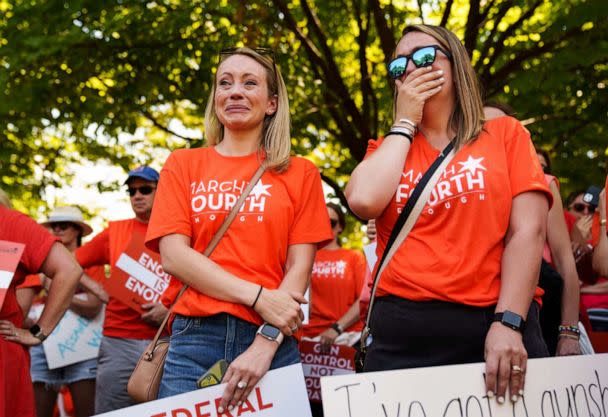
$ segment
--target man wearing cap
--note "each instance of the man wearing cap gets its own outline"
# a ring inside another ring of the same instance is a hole
[[[168,310],[159,302],[142,303],[141,307],[142,313],[127,305],[125,300],[121,301],[111,294],[110,299],[106,308],[103,336],[101,343],[96,383],[95,413],[100,414],[135,404],[127,394],[127,382],[140,356],[154,336],[159,325]],[[118,261],[125,258],[140,259],[158,255],[145,252],[144,241],[152,208],[159,175],[157,171],[147,166],[142,166],[130,171],[126,183],[132,208],[136,218],[109,222],[108,228],[96,236],[93,240],[76,251],[76,257],[82,267],[107,264],[111,266],[110,280],[116,282],[125,272],[116,265]]]

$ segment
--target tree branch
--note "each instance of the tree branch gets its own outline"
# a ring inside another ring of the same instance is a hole
[[[500,24],[507,13],[512,6],[512,0],[507,0],[500,5],[499,10],[492,18],[494,25],[490,33],[485,42],[483,42],[483,47],[480,53],[480,59],[475,63],[481,65],[482,65],[484,58],[488,56],[489,49],[496,44],[493,40],[498,30]],[[489,14],[489,8],[486,13]],[[482,72],[477,72],[480,74]]]
[[[396,41],[392,31],[389,27],[378,0],[368,0],[368,9],[371,10],[380,40],[381,48],[387,60],[392,54],[396,46]]]
[[[195,138],[184,136],[173,131],[159,122],[149,111],[145,110],[141,110],[140,113],[145,117],[152,122],[155,127],[167,133],[180,138],[187,141],[195,141],[200,139]]]
[[[440,24],[441,27],[445,27],[448,21],[450,15],[454,0],[448,0],[446,4],[446,7],[443,14]]]
[[[476,46],[476,42],[481,22],[480,5],[480,0],[470,0],[470,6],[466,26],[464,40],[464,46],[471,57]]]

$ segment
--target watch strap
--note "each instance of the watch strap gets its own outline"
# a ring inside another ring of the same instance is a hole
[[[506,310],[503,312],[498,312],[494,314],[493,322],[499,322],[507,327],[520,332],[523,333],[525,326],[525,321],[522,316],[510,311]]]

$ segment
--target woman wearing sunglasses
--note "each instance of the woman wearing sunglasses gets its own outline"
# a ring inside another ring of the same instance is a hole
[[[516,119],[504,117],[485,122],[479,86],[467,52],[454,34],[441,27],[415,25],[405,28],[387,70],[394,83],[394,123],[383,139],[370,141],[366,158],[354,170],[346,190],[350,206],[359,217],[376,219],[379,258],[383,252],[396,220],[419,179],[449,143],[453,142],[456,154],[441,176],[413,229],[388,264],[380,279],[371,321],[371,335],[365,367],[369,371],[486,361],[486,390],[501,403],[508,397],[515,402],[523,389],[527,358],[547,356],[547,351],[538,325],[539,293],[536,287],[551,196],[527,132]]]
[[[332,238],[319,173],[315,166],[305,159],[290,156],[289,105],[285,85],[272,56],[267,51],[240,48],[223,51],[214,79],[205,117],[205,131],[210,147],[175,151],[163,166],[147,237],[147,244],[153,248],[159,248],[165,270],[190,287],[177,302],[170,343],[159,395],[165,397],[196,389],[196,382],[216,361],[223,359],[231,363],[223,379],[227,384],[220,406],[221,410],[238,408],[267,370],[300,362],[297,344],[292,336],[301,326],[303,315],[301,309],[317,246]],[[210,257],[202,255],[209,242],[261,163],[266,165],[266,170]]]

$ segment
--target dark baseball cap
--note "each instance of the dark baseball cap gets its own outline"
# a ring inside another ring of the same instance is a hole
[[[127,180],[125,182],[127,185],[129,181],[135,178],[140,178],[145,180],[150,181],[158,182],[159,178],[159,173],[154,169],[148,166],[141,166],[129,171]]]
[[[583,195],[583,201],[586,203],[596,207],[599,205],[599,196],[602,190],[598,187],[593,185],[588,187],[588,188]]]

